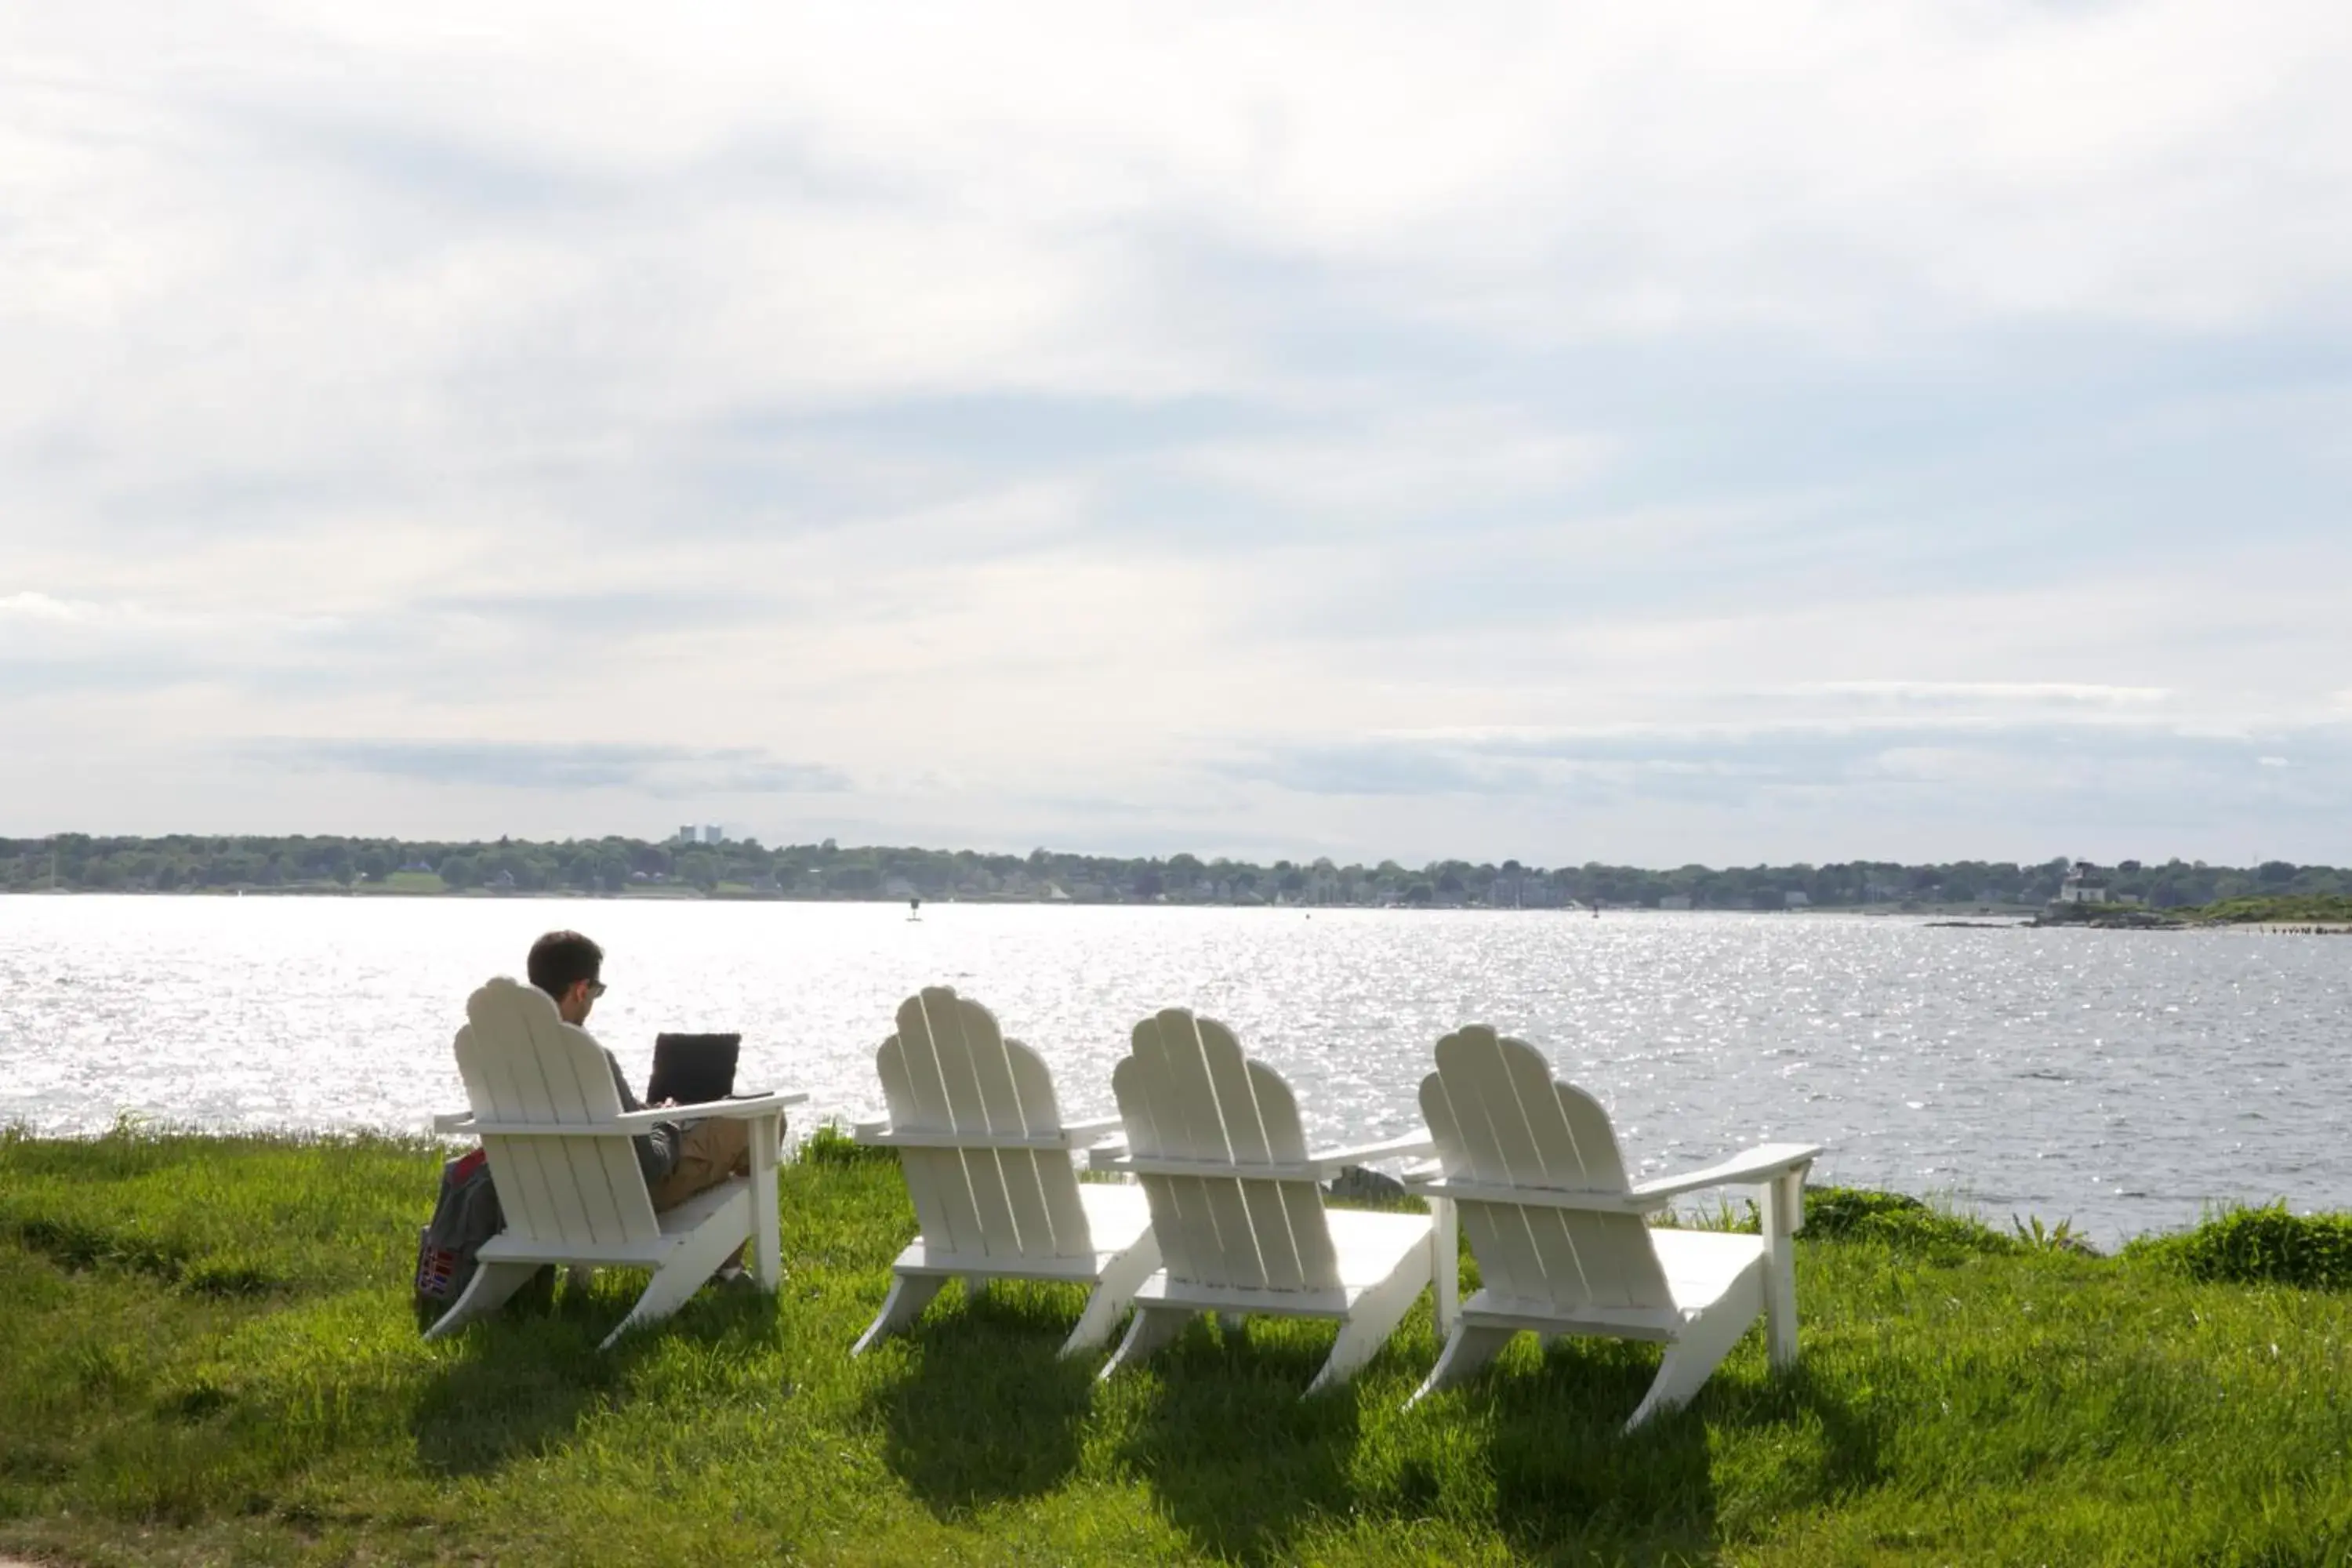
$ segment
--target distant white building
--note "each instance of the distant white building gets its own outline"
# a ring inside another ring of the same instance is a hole
[[[1692,906],[1691,897],[1685,895],[1666,895],[1660,898],[1657,907],[1663,910],[1689,910]]]
[[[1784,893],[1784,907],[1788,909],[1801,909],[1810,907],[1811,902],[1809,894],[1801,890],[1790,890]]]
[[[2060,904],[2105,904],[2111,900],[2110,890],[2089,862],[2075,862],[2065,875],[2054,901]]]

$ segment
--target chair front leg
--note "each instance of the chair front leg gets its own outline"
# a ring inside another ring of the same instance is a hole
[[[781,1155],[782,1112],[753,1119],[750,1127],[752,1249],[755,1279],[761,1289],[772,1294],[780,1289],[782,1279],[778,1173]]]
[[[1793,1366],[1799,1358],[1797,1306],[1794,1278],[1795,1232],[1801,1227],[1804,1169],[1780,1175],[1764,1187],[1760,1215],[1765,1247],[1764,1272],[1764,1300],[1769,1363],[1777,1369]]]

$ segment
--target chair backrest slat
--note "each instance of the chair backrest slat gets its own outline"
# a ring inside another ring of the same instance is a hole
[[[1188,1283],[1233,1288],[1312,1290],[1337,1288],[1339,1268],[1317,1183],[1251,1173],[1306,1161],[1306,1142],[1294,1096],[1276,1072],[1245,1058],[1231,1031],[1216,1021],[1171,1008],[1136,1025],[1130,1054],[1114,1069],[1114,1087],[1131,1150],[1138,1155],[1202,1162],[1223,1168],[1197,1175],[1146,1175],[1143,1181],[1170,1279]]]
[[[877,1065],[894,1127],[909,1131],[1045,1136],[1059,1131],[1060,1116],[1048,1069],[1029,1047],[1003,1035],[990,1011],[945,987],[932,987],[901,1004],[895,1032],[877,1051]],[[989,1258],[1068,1258],[1092,1256],[1092,1244],[1070,1157],[1061,1151],[902,1149],[902,1166],[927,1243],[949,1251]]]
[[[486,1121],[580,1127],[580,1136],[488,1135],[483,1141],[509,1230],[522,1238],[549,1243],[609,1244],[651,1240],[660,1234],[631,1140],[625,1132],[592,1131],[621,1115],[619,1096],[604,1052],[585,1032],[562,1022],[551,999],[534,988],[500,976],[479,988],[467,1001],[468,1024],[457,1034],[455,1050],[474,1112]]]
[[[1422,1107],[1445,1173],[1479,1183],[1559,1192],[1620,1194],[1630,1190],[1623,1162],[1605,1110],[1583,1091],[1553,1079],[1540,1052],[1483,1026],[1470,1026],[1440,1040],[1436,1049],[1438,1070],[1423,1079]],[[1464,1202],[1459,1210],[1486,1287],[1495,1293],[1570,1310],[1582,1306],[1646,1309],[1670,1307],[1673,1300],[1643,1222],[1637,1216],[1501,1203]]]

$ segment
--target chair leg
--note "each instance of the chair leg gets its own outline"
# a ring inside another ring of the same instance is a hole
[[[654,1274],[646,1289],[629,1313],[599,1345],[600,1350],[608,1349],[628,1331],[670,1315],[699,1289],[736,1250],[751,1240],[747,1205],[744,1222],[740,1224],[707,1223],[679,1241]]]
[[[1161,1265],[1156,1237],[1147,1230],[1135,1245],[1113,1259],[1091,1294],[1079,1321],[1057,1353],[1064,1358],[1098,1348],[1107,1342],[1118,1317],[1127,1310],[1136,1291]]]
[[[1098,1380],[1108,1380],[1117,1371],[1147,1356],[1179,1335],[1193,1313],[1188,1309],[1144,1306],[1137,1308],[1125,1338],[1101,1371]]]
[[[1754,1303],[1725,1301],[1685,1327],[1681,1336],[1666,1347],[1656,1379],[1623,1428],[1629,1434],[1654,1415],[1685,1404],[1695,1394],[1759,1316]]]
[[[1429,1375],[1404,1405],[1408,1410],[1426,1397],[1463,1381],[1488,1363],[1514,1336],[1517,1331],[1493,1327],[1475,1327],[1458,1323]]]
[[[541,1265],[533,1263],[488,1263],[479,1265],[459,1299],[422,1336],[427,1342],[450,1334],[467,1322],[489,1314],[500,1306],[536,1274]]]
[[[1431,1249],[1426,1245],[1414,1247],[1388,1279],[1359,1297],[1321,1370],[1306,1391],[1308,1395],[1344,1384],[1380,1350],[1432,1279]]]
[[[1798,1331],[1794,1269],[1794,1233],[1801,1225],[1804,1173],[1801,1169],[1775,1180],[1765,1188],[1761,1216],[1766,1247],[1764,1289],[1769,1363],[1777,1370],[1794,1366],[1798,1359]]]
[[[947,1276],[935,1275],[895,1275],[878,1315],[851,1350],[852,1356],[862,1354],[883,1338],[903,1330],[916,1321],[947,1282]]]

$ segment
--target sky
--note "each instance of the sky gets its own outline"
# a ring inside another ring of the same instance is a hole
[[[690,820],[765,838],[1124,853],[1653,864],[2079,857],[2352,862],[2352,10],[2336,0],[1467,5],[1058,6],[117,4],[0,7],[0,834],[209,832],[658,837]]]

